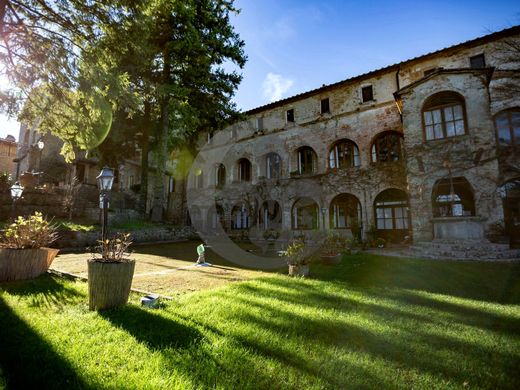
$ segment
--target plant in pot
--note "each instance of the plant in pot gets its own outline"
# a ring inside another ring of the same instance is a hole
[[[130,237],[130,233],[119,233],[113,238],[100,241],[96,249],[92,254],[92,258],[88,260],[88,279],[89,301],[89,309],[94,310],[107,309],[116,307],[127,304],[135,267],[135,261],[130,259],[130,255],[127,250],[131,243]]]
[[[346,247],[346,243],[343,237],[336,233],[329,233],[325,239],[320,249],[320,254],[321,262],[326,265],[336,265],[340,264],[341,260],[341,255]]]
[[[39,212],[35,212],[34,214],[26,218],[20,216],[12,223],[7,226],[0,240],[0,281],[22,280],[35,278],[46,272],[59,251],[58,249],[46,247],[57,239],[56,227],[50,222]]]
[[[289,243],[285,252],[285,257],[289,268],[288,272],[289,276],[300,276],[304,277],[309,276],[309,269],[310,257],[307,252],[308,252],[305,243],[301,240],[294,240]]]

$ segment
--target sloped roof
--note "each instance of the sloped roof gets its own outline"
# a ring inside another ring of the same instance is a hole
[[[417,61],[421,61],[445,52],[476,46],[516,34],[520,34],[520,24],[513,27],[460,43],[419,56],[394,64],[381,68],[331,84],[327,85],[283,99],[261,106],[249,110],[244,113],[247,115],[252,115],[296,101],[327,91],[334,89],[338,87],[360,81],[374,76],[383,73],[394,70],[398,70],[400,66],[409,64]]]

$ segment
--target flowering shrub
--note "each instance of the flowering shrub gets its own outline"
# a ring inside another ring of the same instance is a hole
[[[26,218],[19,216],[13,223],[8,225],[0,242],[0,247],[15,249],[35,249],[47,246],[53,242],[58,238],[56,231],[56,227],[48,221],[46,219],[41,212],[35,212],[34,214]]]
[[[289,243],[285,252],[285,257],[288,265],[296,266],[309,264],[310,260],[310,257],[304,242],[300,240],[294,240]]]
[[[130,233],[117,233],[117,235],[113,238],[102,241],[98,241],[99,245],[95,247],[95,250],[91,253],[93,260],[105,262],[126,262],[130,261],[130,253],[126,251],[132,243],[130,239]]]

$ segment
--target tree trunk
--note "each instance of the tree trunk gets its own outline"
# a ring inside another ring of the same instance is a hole
[[[151,220],[154,222],[160,222],[163,218],[163,214],[165,198],[164,193],[164,177],[167,159],[169,124],[169,103],[167,98],[163,98],[161,105],[161,125],[158,133],[156,149],[156,169],[154,178],[153,197],[152,211]]]
[[[160,126],[157,132],[156,147],[156,168],[154,180],[152,211],[151,220],[154,222],[159,222],[163,220],[165,198],[164,193],[164,176],[166,168],[168,146],[169,124],[169,109],[170,97],[169,92],[165,92],[165,95],[160,98]],[[163,55],[164,63],[163,72],[163,84],[168,85],[171,81],[171,62],[169,56],[169,51],[165,47]]]
[[[143,216],[147,217],[148,187],[148,181],[149,159],[149,141],[151,121],[150,118],[150,102],[145,102],[145,108],[143,125],[142,129],[143,137],[141,148],[142,153],[141,158],[141,171],[139,203],[139,211]]]

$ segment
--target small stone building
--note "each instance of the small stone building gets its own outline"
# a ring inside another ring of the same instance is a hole
[[[6,138],[0,138],[0,174],[5,173],[12,175],[15,173],[15,162],[13,161],[16,157],[16,153],[17,145],[15,138],[11,135],[7,135]]]
[[[287,238],[331,230],[356,235],[375,233],[394,242],[431,240],[435,238],[477,239],[515,233],[520,223],[520,103],[519,88],[520,50],[520,30],[517,26],[275,102],[247,111],[247,119],[214,134],[206,134],[200,141],[201,150],[191,170],[188,182],[187,198],[191,219],[201,231],[208,231],[221,225],[229,232],[260,237],[267,231],[276,230]]]

